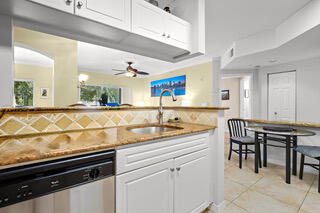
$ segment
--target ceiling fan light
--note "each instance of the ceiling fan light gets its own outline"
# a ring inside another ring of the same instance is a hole
[[[128,77],[133,77],[135,75],[133,73],[127,72],[125,75]]]

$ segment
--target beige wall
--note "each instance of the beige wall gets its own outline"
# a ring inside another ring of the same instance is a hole
[[[128,103],[132,104],[136,106],[140,105],[144,98],[144,79],[138,78],[130,78],[122,76],[117,76],[113,75],[96,73],[90,72],[79,71],[79,74],[84,74],[88,75],[88,79],[87,83],[90,84],[100,85],[113,86],[122,87],[123,89],[123,103]]]
[[[230,98],[229,100],[222,100],[222,106],[225,107],[229,107],[230,109],[225,111],[225,117],[226,123],[228,119],[235,118],[239,118],[240,116],[240,78],[228,78],[222,80],[222,90],[229,90]]]
[[[182,96],[177,96],[177,102],[172,102],[172,98],[167,96],[163,98],[164,105],[173,106],[181,106],[182,101],[187,101],[190,106],[201,106],[202,104],[206,104],[211,107],[213,103],[213,86],[212,82],[213,78],[212,69],[212,62],[202,64],[193,66],[169,72],[164,74],[159,75],[148,78],[145,79],[144,96],[144,101],[146,106],[155,106],[159,105],[159,97],[151,97],[151,81],[153,81],[168,78],[182,75],[186,75],[186,95]]]
[[[34,85],[35,89],[34,100],[35,107],[49,107],[53,106],[53,86],[52,88],[53,83],[52,78],[53,80],[53,68],[51,67],[45,67],[29,65],[17,64],[15,64],[15,79],[35,80],[34,81]],[[41,88],[49,88],[49,97],[47,98],[41,98]]]
[[[61,37],[51,35],[26,29],[17,27],[14,27],[14,41],[28,46],[39,50],[53,57],[54,59],[54,106],[66,106],[78,102],[78,80],[77,41],[71,40]]]

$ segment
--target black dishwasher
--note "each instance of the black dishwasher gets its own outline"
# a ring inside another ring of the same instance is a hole
[[[24,201],[29,200],[57,192],[104,179],[112,177],[112,184],[114,184],[113,179],[115,171],[115,150],[108,150],[89,154],[74,156],[66,158],[17,167],[0,170],[0,208]],[[113,194],[109,197],[114,197],[114,189],[109,192]]]

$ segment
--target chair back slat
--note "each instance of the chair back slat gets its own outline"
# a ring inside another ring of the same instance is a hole
[[[228,122],[228,126],[230,137],[242,137],[247,136],[247,133],[245,129],[246,125],[246,121],[245,121],[241,119],[229,119]]]

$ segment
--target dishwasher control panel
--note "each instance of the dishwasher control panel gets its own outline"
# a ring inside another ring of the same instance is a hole
[[[27,167],[23,169],[25,174],[13,175],[17,177],[5,180],[0,180],[0,208],[6,206],[14,204],[23,201],[32,199],[59,191],[95,181],[101,179],[110,177],[114,175],[114,157],[112,154],[112,157],[96,161],[89,163],[80,159],[78,163],[75,161],[67,163],[65,167],[60,166],[62,165],[53,166],[48,163],[51,168],[47,168],[43,167],[34,169],[31,165],[30,169],[37,172],[30,172]],[[2,175],[0,170],[0,177]]]

